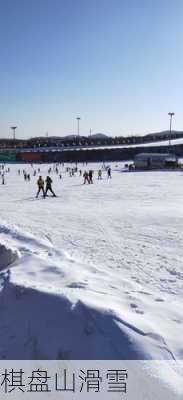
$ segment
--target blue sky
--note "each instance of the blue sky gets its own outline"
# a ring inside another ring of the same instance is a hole
[[[114,135],[140,134],[168,129],[168,111],[175,111],[173,129],[183,130],[183,5],[183,0],[120,0],[0,0],[0,137],[11,136],[10,125],[18,125],[17,136],[24,137],[39,135],[62,135],[76,132],[76,117],[81,116],[80,134],[89,134],[90,127],[93,133],[100,132]]]

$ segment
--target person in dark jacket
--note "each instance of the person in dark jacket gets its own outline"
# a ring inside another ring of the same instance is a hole
[[[86,182],[89,183],[89,175],[87,171],[85,171],[83,175],[84,180],[83,184],[86,184]]]
[[[89,179],[89,183],[92,184],[93,184],[93,171],[91,170],[89,170],[89,175],[88,173]]]
[[[53,190],[52,187],[52,179],[48,176],[47,176],[45,181],[46,183],[46,187],[44,197],[46,197],[48,191],[50,191],[53,195],[53,197],[56,197],[56,195]]]
[[[111,179],[111,169],[110,166],[107,170],[107,177]]]

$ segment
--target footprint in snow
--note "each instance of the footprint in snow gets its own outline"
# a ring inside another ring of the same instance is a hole
[[[139,294],[142,294],[151,296],[151,293],[144,291],[138,291]]]
[[[178,319],[172,319],[172,321],[177,323],[179,324],[183,323]]]
[[[69,288],[84,289],[87,285],[83,283],[79,282],[74,282],[66,286]]]
[[[132,309],[137,309],[138,308],[137,304],[133,303],[130,304],[130,305]]]
[[[164,302],[164,299],[160,298],[156,298],[155,301],[158,302]]]
[[[137,309],[134,311],[138,314],[144,315],[143,314],[145,313],[141,310]]]
[[[130,305],[133,310],[138,314],[142,314],[141,315],[145,313],[143,311],[138,309],[138,305],[134,303],[131,303]]]

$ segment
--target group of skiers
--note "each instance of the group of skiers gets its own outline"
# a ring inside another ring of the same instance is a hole
[[[24,180],[30,182],[31,178],[30,179],[30,174],[27,174],[25,171],[24,173]]]
[[[89,172],[86,171],[85,170],[83,175],[84,181],[83,183],[85,184],[87,183],[89,184],[93,184],[93,170],[89,170]]]
[[[10,172],[10,168],[5,168],[5,165],[3,164],[0,165],[0,170],[1,184],[4,185],[5,185],[5,174],[11,173]]]
[[[41,192],[44,198],[46,197],[48,192],[49,192],[54,196],[52,197],[56,197],[56,195],[52,188],[52,184],[53,182],[50,176],[50,174],[54,173],[55,174],[61,179],[62,179],[62,175],[60,170],[60,166],[64,167],[64,166],[63,162],[62,165],[58,164],[53,165],[52,167],[50,166],[47,171],[47,175],[46,179],[43,179],[40,168],[35,168],[35,166],[31,165],[32,169],[32,173],[34,177],[37,175],[39,176],[36,183],[37,183],[38,191],[37,189],[36,198],[38,198]],[[75,166],[69,167],[67,166],[65,169],[66,175],[67,173],[70,177],[74,177],[78,174],[79,176],[84,178],[83,183],[84,184],[93,184],[93,180],[94,172],[92,169],[81,171],[83,170],[79,169],[77,163]],[[102,180],[102,177],[105,170],[107,174],[107,178],[111,178],[111,167],[104,164],[97,172],[97,176],[98,180]],[[27,173],[25,169],[21,170],[19,168],[18,173],[18,175],[23,175],[25,181],[30,181],[31,179],[30,173]],[[3,180],[2,184],[3,182],[4,184],[4,178]],[[1,175],[1,170],[0,173]]]
[[[88,173],[85,169],[83,176],[84,180],[83,184],[89,183],[87,184],[93,184],[93,176],[94,172],[95,171],[91,170],[90,169]],[[111,169],[109,166],[107,169],[107,178],[110,178],[111,180]],[[98,180],[102,180],[102,171],[100,168],[98,171]]]
[[[36,197],[37,199],[40,193],[41,192],[42,192],[44,199],[47,195],[48,191],[50,191],[52,193],[53,197],[56,197],[56,195],[53,190],[52,187],[52,179],[48,175],[45,180],[45,182],[41,175],[38,179],[37,182],[38,189]]]

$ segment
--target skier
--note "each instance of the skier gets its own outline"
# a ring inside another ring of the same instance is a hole
[[[98,172],[98,180],[101,180],[102,178],[102,173],[101,168]]]
[[[84,179],[83,185],[84,183],[85,185],[87,181],[89,184],[89,176],[87,171],[85,171],[83,175]]]
[[[43,193],[43,197],[45,197],[44,186],[44,179],[43,181],[42,176],[39,176],[39,179],[37,180],[38,190],[36,197],[37,199],[41,190]]]
[[[93,184],[93,171],[91,170],[89,170],[89,175],[88,173],[89,179],[89,183],[92,184]]]
[[[44,197],[46,197],[48,191],[50,191],[53,195],[53,197],[57,197],[56,196],[53,190],[52,189],[52,180],[48,175],[45,181],[46,181],[46,187]]]
[[[111,179],[111,168],[109,167],[107,171],[107,177]]]

